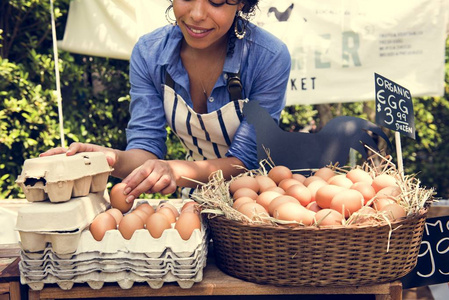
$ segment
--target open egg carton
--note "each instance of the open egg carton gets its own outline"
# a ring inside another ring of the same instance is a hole
[[[52,202],[64,202],[76,197],[86,196],[90,193],[100,192],[105,190],[112,169],[108,164],[105,154],[100,152],[83,152],[70,156],[65,154],[61,154],[50,156],[33,158],[25,160],[21,173],[16,181],[21,188],[25,195],[27,200],[31,202],[43,201],[48,199]]]
[[[175,228],[165,230],[160,238],[156,239],[152,237],[146,229],[138,229],[129,240],[124,239],[118,230],[108,230],[101,241],[96,241],[87,227],[81,233],[75,247],[61,249],[53,247],[55,240],[46,243],[45,247],[29,247],[21,251],[21,261],[19,265],[21,272],[21,284],[27,284],[32,290],[41,290],[45,284],[58,284],[60,288],[68,290],[76,283],[87,283],[92,289],[100,289],[107,282],[117,282],[122,289],[130,289],[135,282],[146,282],[152,288],[156,289],[162,287],[165,282],[177,282],[181,288],[190,288],[193,284],[202,280],[203,270],[206,264],[208,244],[208,230],[203,221],[201,229],[195,229],[188,240],[183,240]],[[183,205],[181,201],[174,200],[172,204],[179,209]]]

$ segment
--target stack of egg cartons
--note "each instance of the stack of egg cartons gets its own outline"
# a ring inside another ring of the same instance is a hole
[[[131,288],[135,282],[146,282],[153,288],[159,288],[166,282],[177,282],[181,288],[190,288],[194,283],[202,280],[202,271],[206,264],[207,250],[207,231],[203,222],[201,230],[195,229],[189,240],[182,240],[175,228],[165,230],[160,239],[153,239],[146,229],[137,230],[130,240],[125,240],[118,230],[108,230],[101,241],[96,241],[89,230],[89,225],[97,215],[110,207],[109,198],[106,188],[108,177],[111,171],[103,154],[94,152],[77,154],[69,157],[62,155],[32,159],[25,161],[22,173],[17,182],[22,188],[31,204],[19,210],[16,228],[19,232],[21,241],[21,261],[19,265],[22,284],[27,284],[32,290],[41,290],[45,284],[56,283],[63,289],[71,289],[74,283],[88,283],[91,288],[100,289],[105,282],[116,282],[124,289]]]

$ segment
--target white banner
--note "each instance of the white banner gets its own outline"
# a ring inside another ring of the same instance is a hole
[[[287,104],[309,104],[362,101],[374,99],[374,73],[377,73],[409,89],[414,97],[421,96],[442,96],[444,91],[445,43],[447,35],[449,5],[447,0],[378,0],[374,1],[358,0],[337,1],[333,0],[261,0],[253,22],[276,35],[288,45],[292,59],[292,68],[287,97]],[[166,24],[165,11],[170,3],[166,0],[72,0],[64,38],[59,44],[61,49],[77,53],[123,59],[128,59],[133,45],[141,35]]]

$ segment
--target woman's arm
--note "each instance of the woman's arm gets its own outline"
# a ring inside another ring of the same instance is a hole
[[[174,192],[177,186],[186,187],[196,187],[201,183],[207,183],[211,174],[216,171],[222,170],[224,178],[228,179],[239,174],[244,171],[243,164],[240,160],[234,157],[223,158],[200,161],[190,161],[172,160],[168,161],[155,159],[150,159],[136,169],[127,177],[123,180],[127,185],[125,191],[128,195],[126,201],[131,202],[142,193],[154,193],[158,192],[164,194],[169,194]]]

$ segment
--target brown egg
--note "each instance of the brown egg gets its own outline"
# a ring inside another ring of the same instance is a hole
[[[350,216],[353,213],[359,210],[363,206],[364,200],[363,196],[358,190],[345,189],[335,195],[332,199],[331,203],[330,208],[342,213],[346,218]]]
[[[239,210],[239,208],[242,204],[247,203],[255,203],[255,200],[249,197],[245,196],[240,198],[239,198],[236,200],[234,202],[232,207],[236,210]]]
[[[304,175],[296,173],[294,173],[293,175],[292,173],[292,178],[297,180],[301,182],[301,183],[305,183],[304,182],[306,178]]]
[[[94,219],[90,225],[89,229],[92,235],[95,240],[100,241],[102,240],[106,232],[106,231],[115,229],[117,228],[117,224],[115,219],[111,214],[104,212],[99,214],[94,218]]]
[[[283,195],[285,194],[285,190],[284,190],[281,188],[277,186],[275,187],[271,187],[268,189],[266,190],[269,191],[273,191]]]
[[[308,210],[314,211],[312,212],[317,212],[321,210],[323,208],[320,208],[316,202],[317,201],[312,201],[314,202],[310,202],[306,207]]]
[[[401,188],[400,190],[399,186],[388,186],[384,188],[383,188],[376,193],[376,198],[380,199],[385,198],[396,200],[401,193]]]
[[[308,190],[309,188],[311,195],[311,201],[315,201],[316,195],[317,190],[322,187],[326,185],[328,185],[328,183],[323,180],[318,180],[311,182],[307,187]]]
[[[157,206],[156,211],[157,211],[162,208],[170,208],[168,209],[172,210],[173,214],[175,217],[176,219],[179,215],[179,212],[177,208],[172,204],[168,202],[163,202]]]
[[[268,207],[272,200],[279,196],[281,196],[282,195],[277,192],[273,191],[264,191],[266,192],[262,192],[256,199],[256,203],[260,204],[261,205],[267,210],[268,210]]]
[[[256,175],[255,178],[259,185],[259,193],[261,193],[267,190],[272,187],[276,187],[277,186],[275,182],[269,177],[264,175]]]
[[[119,224],[118,228],[121,234],[125,239],[130,240],[136,230],[143,229],[144,227],[144,221],[139,216],[135,214],[130,213],[125,215]]]
[[[330,208],[332,199],[336,194],[346,189],[343,189],[345,188],[338,186],[329,184],[323,186],[318,189],[315,195],[315,200],[318,206],[322,208]]]
[[[290,221],[294,221],[299,222],[305,225],[311,225],[313,222],[315,213],[307,209],[297,202],[297,203],[287,202],[280,205],[274,210],[273,217],[280,220]]]
[[[107,210],[106,209],[106,213],[108,213],[112,215],[115,219],[117,224],[119,224],[121,220],[123,217],[123,213],[119,210],[115,208],[111,208]]]
[[[181,213],[185,211],[193,212],[199,214],[200,214],[201,210],[201,207],[197,202],[193,201],[189,201],[184,204],[183,205],[181,209]]]
[[[155,211],[166,216],[167,220],[171,223],[174,223],[176,220],[176,216],[173,211],[170,207],[162,207],[158,209]]]
[[[340,174],[334,176],[327,181],[330,185],[331,184],[343,187],[348,189],[352,186],[353,182],[348,178],[347,178],[345,174]]]
[[[258,197],[258,193],[253,190],[253,189],[245,187],[242,187],[234,192],[233,194],[233,198],[236,199],[243,197],[243,196],[248,197],[249,197],[255,200]]]
[[[141,210],[134,209],[131,213],[136,215],[140,217],[144,223],[146,220],[149,216],[145,211]]]
[[[127,196],[127,195],[124,194],[124,190],[127,184],[123,183],[118,183],[113,186],[110,192],[110,198],[111,206],[118,209],[123,213],[127,212],[132,208],[133,204],[132,202],[128,204],[125,200]]]
[[[351,169],[346,175],[346,177],[352,181],[353,183],[360,182],[365,182],[371,185],[373,180],[370,174],[367,172],[361,169]]]
[[[343,225],[344,218],[341,213],[332,209],[322,209],[315,214],[315,219],[317,223],[318,226],[334,226]]]
[[[375,217],[376,213],[377,214],[376,210],[369,206],[363,206],[362,208],[352,215],[356,215],[353,219],[353,223],[355,224],[359,224],[368,223],[368,224],[376,222]]]
[[[149,203],[145,202],[141,204],[137,206],[136,206],[135,210],[141,210],[143,211],[149,216],[155,212],[155,210]]]
[[[392,221],[397,220],[399,220],[406,217],[406,212],[403,206],[400,205],[396,203],[391,203],[393,204],[389,204],[383,207],[381,211],[386,213],[387,218]]]
[[[363,195],[364,199],[364,204],[368,204],[366,203],[373,198],[376,194],[374,189],[371,184],[367,183],[369,182],[360,181],[359,182],[355,182],[350,188],[358,191]]]
[[[329,180],[332,177],[336,175],[336,173],[331,169],[327,167],[325,167],[318,169],[314,174],[314,176],[317,176],[321,178],[325,181]]]
[[[292,178],[292,174],[293,175],[290,169],[289,168],[285,166],[280,165],[272,168],[268,173],[268,177],[269,177],[278,185],[284,179],[288,178]]]
[[[282,180],[281,181],[278,185],[278,187],[282,188],[285,192],[290,186],[295,185],[300,185],[304,186],[304,184],[300,182],[295,179],[291,178],[287,178]]]
[[[308,177],[304,180],[303,184],[306,186],[307,186],[312,182],[317,180],[324,181],[321,177],[315,176],[313,175]]]
[[[176,229],[183,240],[189,240],[194,230],[197,229],[201,230],[201,222],[200,217],[196,214],[188,212],[185,212],[181,213],[178,219],[175,224],[175,229]]]
[[[231,194],[233,194],[239,189],[244,187],[249,188],[253,190],[257,193],[259,192],[259,184],[257,180],[254,177],[245,175],[235,179],[231,182],[229,187]]]
[[[291,196],[287,195],[282,195],[277,197],[271,201],[268,207],[268,211],[271,216],[273,216],[275,209],[280,205],[287,202],[298,203],[298,200],[295,198]]]
[[[389,186],[397,186],[397,184],[396,180],[393,176],[386,174],[382,174],[377,176],[373,179],[372,185],[376,192],[376,193],[382,189]]]
[[[257,203],[243,203],[239,208],[239,212],[240,212],[248,217],[248,218],[253,219],[253,217],[257,215],[262,217],[263,216],[269,216],[267,211],[266,210],[263,206]]]
[[[298,200],[298,201],[301,205],[306,206],[312,201],[312,194],[309,188],[301,184],[297,184],[299,185],[293,185],[289,187],[286,191],[286,195],[292,196],[293,197]]]
[[[166,216],[158,212],[155,213],[149,216],[145,222],[145,226],[148,231],[153,238],[160,238],[165,230],[167,229],[171,229],[171,225],[169,221]]]
[[[396,201],[388,198],[375,198],[373,201],[372,206],[375,210],[380,211],[387,205],[396,203]]]

